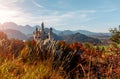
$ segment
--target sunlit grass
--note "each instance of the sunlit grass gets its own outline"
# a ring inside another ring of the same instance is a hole
[[[23,42],[19,40],[6,40],[1,42],[5,45],[0,45],[0,79],[95,79],[93,78],[100,79],[113,79],[113,78],[117,79],[120,77],[119,72],[120,74],[120,63],[119,65],[120,59],[120,54],[119,47],[116,47],[116,45],[110,46],[110,51],[108,47],[104,49],[102,48],[105,46],[101,46],[95,47],[94,45],[90,44],[82,44],[77,42],[75,43],[69,44],[63,41],[52,42],[47,45],[43,46],[42,42],[36,43],[35,41],[31,41]]]
[[[58,75],[57,71],[53,71],[52,69],[52,65],[49,63],[45,63],[39,62],[35,65],[36,64],[30,64],[22,63],[19,59],[11,60],[2,60],[0,57],[1,62],[0,60],[0,79],[55,79],[60,78],[58,79],[63,79],[63,77]]]

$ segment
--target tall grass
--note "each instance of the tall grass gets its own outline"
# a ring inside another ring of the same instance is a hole
[[[105,54],[108,49],[102,50],[94,47],[93,45],[89,44],[85,44],[77,43],[67,44],[66,42],[62,41],[50,41],[46,43],[44,41],[34,42],[36,41],[31,41],[23,42],[16,40],[14,40],[15,42],[13,43],[13,39],[11,43],[11,41],[7,41],[7,45],[1,46],[0,47],[0,79],[95,79],[93,78],[100,79],[119,79],[120,75],[120,55],[119,48],[113,48],[116,50],[112,51],[108,51],[110,52],[114,52],[116,54]]]

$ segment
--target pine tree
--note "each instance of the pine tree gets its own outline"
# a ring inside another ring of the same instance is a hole
[[[111,36],[110,40],[118,44],[120,44],[120,24],[118,28],[116,28],[110,29],[111,34],[112,32],[112,38]]]

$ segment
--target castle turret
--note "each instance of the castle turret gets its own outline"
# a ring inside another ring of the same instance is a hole
[[[34,40],[38,40],[39,38],[39,30],[37,26],[36,29],[33,33]]]
[[[41,25],[42,29],[40,30],[44,31],[44,23],[43,21]]]
[[[36,26],[36,31],[37,33],[38,29]]]
[[[49,36],[49,40],[55,40],[53,38],[53,34],[52,29],[51,27],[48,34]]]

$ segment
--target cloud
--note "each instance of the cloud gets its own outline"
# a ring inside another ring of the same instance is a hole
[[[0,2],[1,4],[0,4],[0,22],[4,23],[3,22],[6,22],[6,21],[13,21],[13,22],[16,22],[17,20],[14,20],[15,18],[18,18],[18,16],[19,16],[24,13],[21,11],[22,9],[21,7],[18,7],[16,4],[20,2],[23,2],[24,0],[12,0],[10,1],[10,0],[0,0]],[[19,21],[19,20],[18,21]]]
[[[1,2],[0,6],[1,5],[7,6],[6,7],[15,5],[17,3],[21,3],[25,1],[26,0],[0,0],[0,4]]]
[[[88,21],[92,20],[92,18],[88,15],[91,13],[87,12],[85,13],[81,13],[78,11],[73,11],[75,12],[71,12],[61,13],[62,14],[57,13],[57,16],[55,13],[55,16],[53,11],[53,15],[43,15],[45,16],[39,15],[41,16],[35,17],[33,16],[35,22],[40,23],[40,21],[45,21],[47,25],[47,26],[51,26],[52,24],[53,27],[58,29],[58,28],[62,30],[66,27],[72,28],[76,29],[72,26],[80,26],[80,24],[85,22]],[[59,28],[60,27],[62,28]]]
[[[36,0],[31,0],[33,4],[40,8],[42,8],[44,7],[36,2],[34,1]]]
[[[53,10],[49,10],[45,8],[33,0],[30,2],[33,4],[38,7],[40,8],[39,9],[37,9],[35,7],[29,8],[30,10],[30,12],[28,11],[28,6],[31,6],[27,4],[23,4],[22,6],[16,4],[23,3],[25,3],[26,0],[10,0],[12,1],[8,0],[0,0],[1,3],[2,1],[2,6],[0,3],[0,15],[1,13],[0,18],[1,16],[0,21],[3,22],[8,21],[12,21],[18,24],[22,24],[23,25],[28,24],[33,25],[40,24],[43,20],[46,24],[46,26],[51,27],[53,27],[61,30],[65,29],[65,27],[71,28],[74,29],[76,29],[72,26],[80,26],[80,24],[81,24],[88,21],[92,20],[92,17],[89,15],[96,13],[96,10],[84,10],[68,11],[66,12]],[[33,13],[32,10],[32,9],[35,9]],[[45,9],[40,9],[41,8],[43,8]],[[25,7],[22,7],[23,6]],[[27,11],[24,11],[25,10]]]

